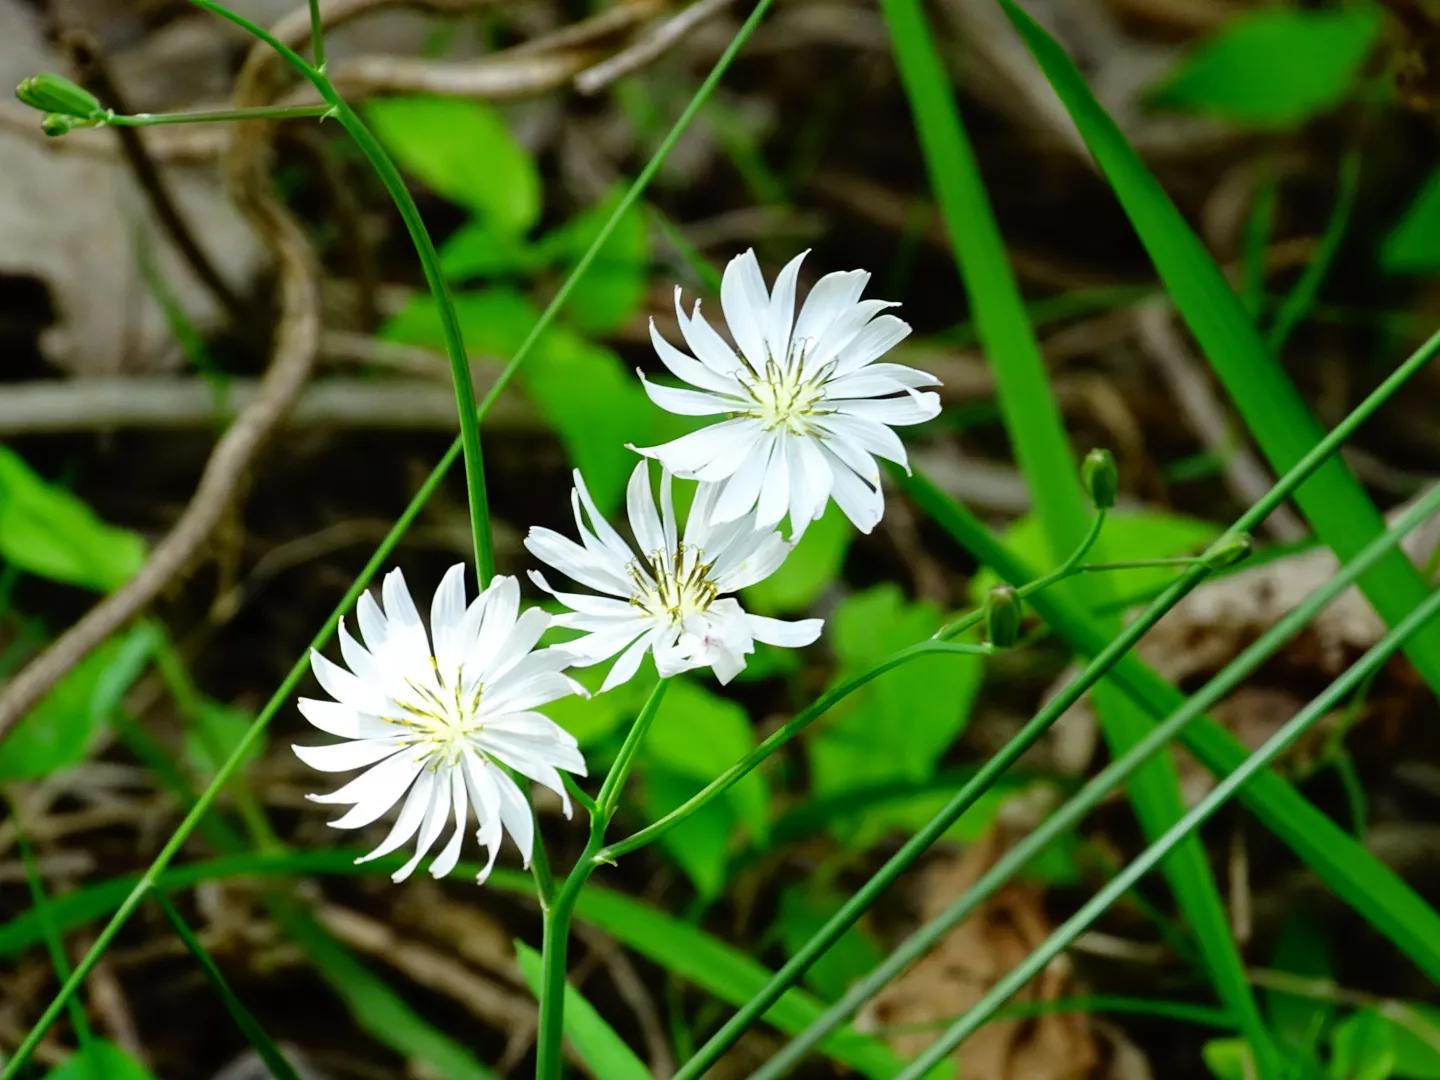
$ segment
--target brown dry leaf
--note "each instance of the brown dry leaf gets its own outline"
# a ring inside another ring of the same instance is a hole
[[[863,1030],[901,1028],[954,1018],[974,1003],[1000,978],[1045,940],[1052,928],[1043,908],[1041,890],[1026,883],[1011,883],[949,934],[927,955],[871,1002],[856,1023]],[[1064,1080],[1101,1075],[1101,1056],[1087,1017],[1069,1012],[1032,1018],[989,1022],[955,1053],[964,1076],[976,1080]],[[922,921],[936,916],[990,867],[1008,844],[997,829],[958,858],[930,865],[917,887]],[[1016,1000],[1053,1000],[1066,994],[1069,982],[1068,965],[1062,957],[1047,967]],[[896,1034],[887,1041],[906,1058],[920,1052],[934,1039],[936,1028]]]

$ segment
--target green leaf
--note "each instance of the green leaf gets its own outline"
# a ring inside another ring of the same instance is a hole
[[[1264,996],[1266,1010],[1277,1039],[1298,1054],[1308,1057],[1313,1056],[1336,1014],[1336,1006],[1330,1001],[1269,989]],[[1328,938],[1319,924],[1302,910],[1294,913],[1281,930],[1270,967],[1309,979],[1333,979],[1334,971]]]
[[[500,111],[479,102],[435,97],[397,97],[375,100],[365,107],[365,116],[381,140],[401,165],[440,195],[471,210],[498,233],[519,237],[535,224],[541,213],[541,185],[539,172],[529,152],[513,137]]]
[[[777,571],[768,578],[744,590],[743,595],[746,608],[762,614],[782,615],[806,610],[839,576],[855,532],[833,503],[820,519],[811,524],[795,549]]]
[[[692,429],[694,424],[653,407],[637,380],[614,352],[588,341],[564,327],[551,327],[540,339],[519,377],[527,392],[563,444],[571,461],[580,468],[602,512],[609,512],[621,503],[626,482],[637,461],[625,447],[627,443],[647,445],[668,440]],[[513,356],[539,315],[525,298],[510,288],[497,286],[455,296],[455,307],[468,346],[475,355]],[[419,298],[389,321],[382,333],[388,339],[439,347],[443,344],[435,303],[429,298]]]
[[[605,1080],[651,1080],[650,1070],[585,998],[567,982],[564,988],[563,1030],[582,1060],[587,1064],[594,1075]],[[524,979],[538,999],[543,981],[542,956],[523,942],[515,941],[517,961]]]
[[[822,797],[893,780],[923,781],[932,773],[941,756],[964,730],[983,670],[978,656],[938,656],[915,661],[900,672],[881,677],[832,708],[823,727],[812,733],[807,743],[815,796]],[[840,663],[837,681],[872,667],[880,658],[929,635],[940,622],[940,611],[931,603],[908,603],[897,585],[887,583],[847,598],[829,621],[829,636]],[[864,847],[886,829],[909,822],[880,806],[863,823],[851,823],[839,833],[848,842]]]
[[[472,219],[454,232],[439,246],[438,253],[442,271],[448,279],[455,281],[474,278],[491,278],[530,272],[546,264],[545,254],[522,238],[498,229],[484,219]]]
[[[1259,1075],[1251,1048],[1244,1039],[1233,1037],[1210,1039],[1202,1046],[1202,1059],[1216,1080],[1252,1080]]]
[[[633,206],[621,216],[584,277],[577,283],[570,296],[566,311],[567,320],[584,334],[605,335],[629,323],[641,309],[647,292],[650,245],[642,207]],[[600,203],[582,212],[540,240],[536,246],[568,270],[586,251],[605,225],[623,194],[617,190]]]
[[[106,1040],[98,1039],[93,1041],[87,1049],[73,1055],[61,1065],[45,1073],[45,1080],[157,1080],[152,1073],[118,1046]]]
[[[33,779],[43,778],[83,760],[109,715],[146,666],[153,646],[152,632],[142,626],[106,641],[77,665],[0,743],[0,780]]]
[[[49,579],[104,592],[111,591],[129,579],[144,561],[146,546],[137,533],[104,523],[79,497],[41,477],[15,452],[0,444],[0,557],[25,571]]]
[[[1393,1003],[1388,1006],[1386,1018],[1391,1027],[1390,1039],[1395,1055],[1393,1075],[1404,1080],[1440,1080],[1440,1007],[1412,1002]]]
[[[1388,273],[1428,274],[1440,268],[1440,170],[1435,170],[1428,178],[1404,214],[1386,236],[1380,249],[1380,265]]]
[[[792,955],[799,951],[841,907],[847,897],[833,890],[803,882],[784,888],[780,895],[778,911],[770,930],[778,939],[786,955]],[[882,950],[858,923],[849,929],[805,974],[805,983],[827,1000],[836,1000],[856,980],[883,961]]]
[[[1388,1080],[1394,1073],[1396,1058],[1389,1022],[1375,1010],[1363,1010],[1348,1017],[1337,1026],[1332,1037],[1330,1075],[1334,1080]]]
[[[753,746],[753,734],[747,713],[739,704],[715,695],[696,682],[680,679],[673,681],[655,719],[644,748],[646,809],[652,820],[670,811],[700,790],[723,767],[745,755]],[[737,825],[743,822],[762,843],[769,827],[764,779],[757,770],[744,777],[719,798],[662,838],[662,844],[705,896],[717,895],[724,883],[730,842]]]
[[[1264,7],[1237,17],[1187,55],[1149,96],[1150,103],[1159,106],[1210,114],[1243,124],[1266,126],[1295,124],[1336,106],[1347,95],[1380,30],[1379,12],[1367,6],[1351,5],[1335,10],[1309,10],[1278,6]]]

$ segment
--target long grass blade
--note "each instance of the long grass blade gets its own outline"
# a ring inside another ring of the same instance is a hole
[[[985,353],[995,373],[998,400],[1005,424],[1048,540],[1052,561],[1059,561],[1083,537],[1089,516],[1072,454],[1038,346],[1028,320],[950,84],[918,0],[881,0],[901,78],[913,113],[932,186],[937,197]],[[1262,1057],[1273,1057],[1271,1041],[1245,975],[1243,962],[1232,937],[1221,898],[1200,844],[1190,843],[1179,846],[1165,865],[1166,877],[1190,925],[1215,988]],[[1161,834],[1184,810],[1177,769],[1169,756],[1160,756],[1133,778],[1129,793],[1142,829],[1152,838]],[[1121,694],[1101,684],[1094,692],[1102,731],[1113,753],[1120,754],[1141,739],[1149,723],[1143,712]],[[1098,578],[1078,578],[1060,588],[1093,608],[1103,606],[1109,590]]]
[[[1320,440],[1322,432],[1208,252],[1111,117],[1104,110],[1065,51],[1013,0],[997,0],[1066,108],[1115,193],[1178,309],[1272,467],[1278,472],[1289,468]],[[1379,513],[1344,462],[1335,457],[1294,493],[1298,506],[1320,537],[1342,560],[1352,556],[1384,527]],[[1398,551],[1361,580],[1361,589],[1387,623],[1393,626],[1430,591],[1414,566]],[[1440,625],[1423,628],[1412,640],[1406,652],[1432,689],[1440,693]]]
[[[235,992],[211,955],[165,893],[156,893],[156,900],[177,935],[185,945],[207,976],[235,1022],[266,1066],[277,1080],[299,1080],[298,1075],[283,1054]]]

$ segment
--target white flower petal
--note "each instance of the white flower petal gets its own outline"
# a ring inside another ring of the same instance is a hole
[[[646,632],[629,645],[612,666],[600,688],[601,694],[628,681],[637,671],[647,649],[651,643],[653,632]]]
[[[463,633],[467,610],[465,591],[465,566],[459,562],[447,571],[436,590],[432,601],[430,623],[431,633],[434,639],[434,655],[439,670],[443,672],[452,670],[457,666],[464,651],[469,644]]]
[[[511,777],[496,769],[492,775],[499,798],[499,813],[504,829],[511,837],[521,855],[525,868],[529,868],[533,851],[534,817],[530,804]]]
[[[576,581],[595,589],[616,596],[628,595],[630,583],[608,564],[600,562],[595,556],[566,537],[547,528],[532,525],[524,541],[525,548],[538,559]]]
[[[423,771],[412,786],[393,827],[379,846],[355,860],[357,865],[388,855],[407,842],[414,836],[431,804],[436,775],[429,771]]]
[[[713,371],[733,381],[737,372],[743,370],[745,365],[726,341],[714,329],[703,315],[701,303],[697,300],[690,316],[686,317],[679,303],[679,289],[676,294],[676,305],[683,336],[696,358]]]
[[[394,733],[395,729],[391,724],[377,716],[358,711],[344,703],[305,698],[300,698],[297,703],[299,710],[308,722],[324,733],[347,739],[367,739],[384,737]]]
[[[323,772],[341,772],[369,766],[383,760],[403,747],[402,736],[393,735],[387,738],[355,740],[320,746],[292,745],[292,750],[300,760],[311,767]]]
[[[832,377],[824,386],[826,399],[832,401],[850,398],[870,398],[902,393],[907,390],[940,385],[940,380],[931,374],[902,365],[889,363],[872,363],[851,373]]]
[[[734,397],[722,396],[709,392],[670,387],[650,381],[643,372],[637,369],[644,391],[654,404],[673,414],[687,416],[704,416],[729,414],[748,407],[745,401]]]
[[[606,551],[622,565],[634,557],[631,549],[600,513],[584,481],[582,474],[577,470],[573,470],[574,488],[572,501],[578,500],[583,506],[595,535]],[[576,513],[577,526],[583,526],[577,508]]]
[[[824,427],[831,436],[827,441],[827,446],[838,444],[847,445],[894,462],[904,467],[908,460],[903,444],[897,435],[888,427],[883,424],[862,416],[845,413],[835,413],[825,418]],[[856,404],[873,404],[871,401]]]
[[[772,645],[786,647],[802,647],[813,643],[819,636],[823,628],[823,620],[813,619],[786,621],[747,613],[746,617],[755,640]]]
[[[802,252],[785,265],[776,278],[769,302],[766,320],[766,333],[769,355],[778,362],[788,366],[791,358],[791,332],[793,327],[797,277],[801,266],[809,250]]]
[[[636,452],[658,460],[675,475],[685,478],[716,482],[733,474],[744,454],[754,442],[766,436],[762,427],[756,420],[741,417],[725,420],[655,447],[632,447]]]
[[[742,388],[732,375],[719,373],[706,364],[681,352],[661,335],[652,319],[649,326],[651,341],[658,357],[667,369],[678,378],[689,385],[718,394],[734,396],[743,393]],[[732,357],[729,371],[739,366]]]
[[[756,523],[763,528],[777,524],[786,514],[789,502],[790,472],[787,453],[782,445],[778,445],[769,460],[760,490],[756,511]],[[781,436],[781,443],[786,439],[795,436]]]
[[[663,530],[651,488],[649,463],[643,457],[632,472],[627,485],[627,509],[630,525],[642,554],[647,555],[664,549],[665,545]]]
[[[878,485],[872,486],[837,459],[833,472],[832,497],[845,515],[860,532],[869,534],[883,517],[883,494]]]
[[[742,355],[755,370],[763,370],[768,357],[765,334],[769,297],[755,252],[751,249],[731,259],[722,276],[721,301],[727,325]]]
[[[398,883],[409,877],[427,854],[438,838],[449,815],[450,797],[449,785],[445,779],[438,778],[431,786],[430,797],[419,831],[417,849],[412,858],[392,875],[392,881]]]
[[[341,817],[328,823],[334,828],[351,829],[362,827],[374,822],[399,801],[421,769],[421,763],[407,752],[389,758],[360,775],[334,795],[346,793],[346,797],[335,801],[353,803],[351,809]],[[319,796],[310,796],[316,802],[329,801]]]
[[[798,344],[807,340],[812,346],[837,319],[856,304],[870,278],[870,274],[862,270],[827,273],[818,280],[807,296],[793,330],[792,340]],[[809,358],[807,349],[807,368]]]
[[[416,678],[422,672],[429,673],[431,652],[430,644],[418,611],[407,587],[402,571],[396,568],[386,575],[382,584],[382,596],[388,630],[384,648],[387,662],[393,657],[406,665],[416,668]]]
[[[933,392],[920,392],[910,391],[903,397],[857,400],[843,400],[835,403],[836,414],[861,418],[885,425],[911,425],[928,421],[939,415],[941,408],[938,395]]]
[[[818,371],[834,360],[838,362],[838,358],[855,345],[858,337],[866,327],[880,312],[897,305],[891,302],[876,300],[865,300],[857,303],[838,317],[827,329],[806,356],[806,371]]]
[[[745,454],[734,474],[720,484],[720,493],[708,515],[708,520],[718,523],[733,521],[752,511],[758,500],[772,454],[780,440],[772,434],[755,442]],[[692,518],[700,511],[692,508]]]
[[[831,355],[836,357],[835,378],[857,371],[882,356],[910,334],[911,330],[909,325],[894,315],[883,314],[857,328],[853,336],[837,345]]]
[[[387,710],[388,700],[382,689],[365,683],[349,671],[335,664],[313,648],[310,655],[312,670],[323,689],[337,701],[358,711],[375,715],[383,713]]]
[[[449,776],[455,827],[451,838],[428,869],[433,878],[438,879],[445,877],[453,870],[458,861],[468,819],[468,803],[463,775],[457,770],[451,770]]]

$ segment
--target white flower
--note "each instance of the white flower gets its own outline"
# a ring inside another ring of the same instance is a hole
[[[641,461],[632,474],[627,490],[628,514],[637,549],[630,547],[599,513],[577,469],[572,501],[580,545],[553,530],[533,526],[524,542],[533,556],[605,596],[558,592],[536,571],[530,577],[572,610],[555,620],[555,625],[586,631],[584,636],[556,647],[572,651],[576,666],[588,666],[620,654],[604,681],[602,691],[624,683],[636,672],[646,651],[651,650],[662,676],[709,665],[723,684],[741,670],[756,641],[783,646],[805,646],[818,638],[823,621],[816,619],[788,622],[746,613],[729,594],[766,578],[779,567],[792,547],[775,531],[757,529],[752,515],[717,526],[711,524],[716,488],[700,485],[681,538],[678,534],[670,474],[662,469],[660,511],[651,492],[648,462]]]
[[[489,853],[478,880],[486,880],[507,831],[529,865],[534,825],[529,801],[502,765],[558,793],[569,815],[570,800],[557,769],[585,775],[585,766],[574,738],[534,708],[583,689],[562,673],[571,658],[556,649],[532,651],[551,619],[539,608],[519,613],[519,586],[514,577],[497,577],[467,608],[463,564],[447,572],[433,598],[429,637],[398,568],[385,577],[382,590],[384,609],[367,593],[360,598],[357,614],[365,645],[358,644],[341,621],[338,637],[349,671],[311,650],[315,677],[335,701],[300,699],[298,708],[314,727],[347,741],[329,745],[292,748],[304,763],[325,772],[366,770],[331,794],[309,796],[314,802],[349,804],[351,809],[330,825],[346,829],[368,826],[404,798],[398,818],[384,841],[358,862],[381,857],[419,837],[414,857],[392,876],[397,883],[410,875],[453,818],[454,832],[430,867],[431,875],[442,878],[456,866],[470,813],[478,820],[477,840]]]
[[[910,333],[907,323],[882,311],[896,304],[859,298],[871,275],[861,270],[826,274],[816,284],[795,317],[796,280],[805,252],[783,267],[769,293],[752,250],[730,261],[723,278],[720,303],[739,354],[705,321],[698,300],[687,318],[678,287],[674,296],[681,332],[693,355],[676,350],[651,324],[651,338],[663,364],[692,390],[644,382],[648,395],[660,407],[681,415],[725,415],[727,419],[660,446],[634,449],[659,461],[678,476],[723,484],[711,514],[716,523],[732,521],[758,506],[758,525],[776,525],[789,512],[792,534],[798,537],[832,498],[860,531],[870,532],[883,515],[883,498],[875,455],[906,466],[906,452],[891,427],[934,419],[941,409],[937,394],[916,389],[939,384],[934,376],[905,366],[874,362]]]

